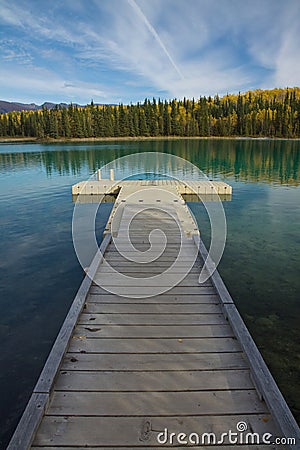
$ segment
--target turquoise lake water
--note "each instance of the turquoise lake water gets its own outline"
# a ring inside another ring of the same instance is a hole
[[[60,327],[83,277],[83,272],[74,252],[71,232],[73,208],[71,189],[72,184],[89,178],[98,168],[119,157],[140,152],[165,152],[185,158],[198,167],[211,179],[225,181],[233,187],[232,200],[223,203],[228,230],[226,247],[219,270],[247,325],[298,421],[300,417],[300,326],[300,141],[272,140],[186,140],[122,141],[97,143],[39,144],[0,144],[0,209],[1,293],[0,340],[1,344],[0,363],[0,448],[4,448],[26,404]],[[201,202],[189,204],[198,221],[204,241],[208,244],[210,237],[209,221]],[[109,214],[111,203],[101,205],[97,220],[99,239]],[[136,167],[120,163],[116,172],[116,178],[136,173]],[[149,169],[145,161],[145,173]],[[89,205],[83,205],[88,212]]]

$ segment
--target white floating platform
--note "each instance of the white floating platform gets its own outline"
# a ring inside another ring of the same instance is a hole
[[[72,195],[99,195],[118,194],[123,187],[130,188],[132,191],[147,187],[157,187],[162,189],[175,188],[179,195],[189,194],[208,195],[206,194],[225,195],[232,195],[232,187],[225,182],[217,181],[189,181],[167,180],[108,180],[93,180],[80,182],[72,186]]]

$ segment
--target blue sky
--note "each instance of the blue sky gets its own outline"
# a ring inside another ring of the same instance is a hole
[[[0,0],[0,100],[41,103],[45,101],[89,103],[92,99],[98,103],[138,102],[146,97],[177,98],[232,93],[258,88],[291,87],[300,85],[300,0],[51,0]]]

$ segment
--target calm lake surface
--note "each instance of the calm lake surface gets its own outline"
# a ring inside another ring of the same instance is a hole
[[[0,340],[0,448],[4,449],[27,402],[56,336],[83,277],[83,273],[73,248],[71,229],[73,208],[71,189],[72,184],[89,178],[98,168],[119,157],[139,152],[166,152],[185,158],[201,169],[210,179],[226,181],[233,186],[232,200],[223,203],[226,214],[228,231],[226,248],[219,269],[248,327],[298,421],[300,417],[300,325],[300,141],[240,140],[206,140],[114,141],[100,143],[36,144],[0,144],[0,219],[1,223],[0,246],[1,293]],[[209,221],[201,203],[189,203],[197,219],[204,240],[208,245],[210,237]],[[100,237],[110,211],[111,204],[102,204],[97,220]],[[136,172],[136,167],[121,164],[115,177],[126,176]]]

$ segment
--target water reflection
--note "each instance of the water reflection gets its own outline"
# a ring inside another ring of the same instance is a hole
[[[0,155],[0,171],[5,171],[40,166],[50,177],[54,172],[63,175],[70,174],[80,176],[88,170],[90,174],[112,160],[129,154],[149,151],[171,153],[186,159],[197,166],[212,178],[226,177],[233,178],[237,181],[260,181],[280,184],[299,185],[300,175],[300,141],[276,140],[201,140],[185,139],[178,140],[143,141],[142,144],[136,141],[129,141],[117,144],[113,142],[81,145],[73,144],[63,145],[51,144],[34,146],[30,145],[21,145],[27,150],[12,152],[13,146],[3,146]],[[123,178],[128,172],[121,159],[116,167],[117,178]],[[153,159],[143,160],[143,170],[151,171],[153,167]],[[167,172],[169,167],[161,168]],[[129,173],[132,173],[132,166]]]

